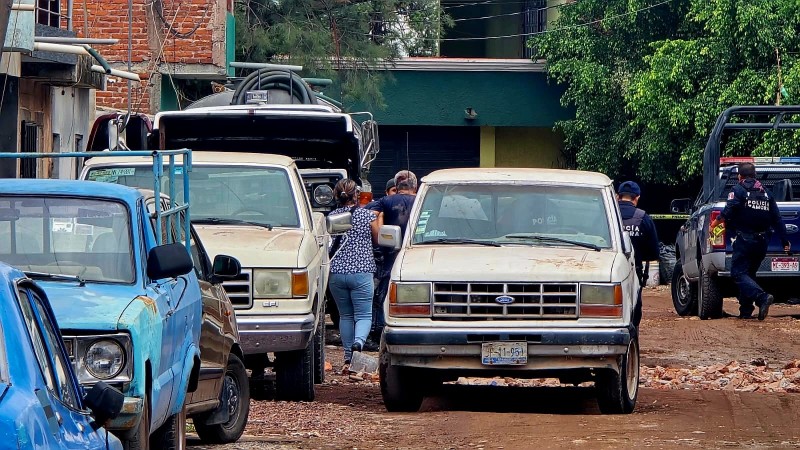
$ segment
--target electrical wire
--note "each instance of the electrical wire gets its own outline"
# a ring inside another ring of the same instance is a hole
[[[158,4],[158,6],[155,10],[156,14],[164,25],[166,26],[169,33],[175,37],[181,39],[187,39],[194,35],[197,31],[204,23],[206,17],[210,9],[210,3],[207,3],[202,16],[189,32],[181,33],[174,29],[174,19],[171,24],[167,22],[163,14],[163,0],[153,0],[152,5]],[[179,2],[178,9],[182,6]]]

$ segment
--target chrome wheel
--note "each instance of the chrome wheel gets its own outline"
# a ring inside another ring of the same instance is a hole
[[[639,353],[636,347],[638,345],[637,341],[632,340],[628,347],[628,351],[626,371],[626,382],[628,395],[630,399],[636,399],[639,383]]]

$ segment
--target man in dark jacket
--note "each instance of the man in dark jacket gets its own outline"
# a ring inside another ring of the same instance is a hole
[[[746,319],[751,318],[755,303],[759,308],[758,319],[763,320],[767,316],[770,305],[774,302],[774,297],[763,290],[755,280],[757,271],[766,254],[771,235],[770,228],[777,234],[783,245],[784,251],[789,252],[790,244],[787,238],[785,227],[774,197],[768,194],[760,182],[755,177],[757,172],[753,163],[743,163],[738,166],[738,184],[734,186],[728,196],[727,203],[723,211],[710,225],[712,232],[724,221],[727,231],[735,235],[733,239],[733,251],[731,265],[731,275],[739,290],[740,318]]]
[[[642,312],[641,289],[646,283],[649,277],[643,261],[657,260],[659,256],[659,242],[655,226],[651,218],[644,210],[637,208],[638,202],[641,194],[641,190],[638,184],[632,181],[626,181],[619,185],[617,196],[624,229],[629,233],[634,249],[635,264],[637,275],[640,281],[640,289],[634,311],[634,323],[638,328],[641,318]]]

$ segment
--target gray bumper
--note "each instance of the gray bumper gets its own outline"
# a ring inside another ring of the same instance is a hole
[[[245,354],[258,354],[305,349],[308,345],[315,329],[315,316],[311,313],[303,315],[271,316],[245,316],[237,315],[237,322],[240,338],[240,344]]]
[[[703,257],[703,262],[711,274],[715,273],[719,276],[724,277],[731,277],[732,255],[727,253],[718,252],[707,255]],[[796,278],[800,276],[800,272],[772,272],[771,265],[772,258],[779,257],[786,257],[786,254],[768,254],[761,263],[757,272],[757,277],[762,278],[783,278],[792,277]]]
[[[390,355],[392,365],[453,370],[482,370],[487,371],[506,370],[549,370],[603,368],[617,368],[617,358],[625,354],[631,339],[630,331],[625,328],[599,329],[551,329],[441,330],[432,330],[427,328],[387,327],[384,332],[385,351]],[[495,341],[516,342],[528,342],[528,364],[519,366],[489,366],[481,364],[481,353],[482,343]]]

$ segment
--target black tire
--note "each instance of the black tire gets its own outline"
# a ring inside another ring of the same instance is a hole
[[[150,407],[149,396],[145,394],[143,405],[143,410],[138,427],[119,436],[125,450],[144,450],[148,448],[149,437],[150,433]]]
[[[314,355],[314,384],[322,384],[325,379],[325,322],[324,309],[321,315],[316,333],[313,337],[312,340]]]
[[[700,262],[700,276],[698,289],[699,293],[698,302],[699,303],[698,314],[701,320],[714,319],[722,318],[723,308],[723,298],[717,284],[716,277],[709,274],[703,267],[702,262]]]
[[[685,316],[694,315],[697,310],[698,293],[696,284],[688,280],[684,275],[681,264],[676,264],[672,274],[671,291],[674,308],[679,316]]]
[[[306,349],[294,351],[281,352],[276,354],[275,366],[276,376],[276,397],[278,400],[295,401],[313,401],[315,397],[314,380],[314,346],[313,341],[309,343]]]
[[[390,356],[383,348],[380,353],[379,366],[379,372],[381,393],[386,410],[390,412],[414,412],[418,411],[424,398],[423,377],[414,377],[411,368],[390,365]]]
[[[184,404],[179,413],[167,418],[167,421],[150,436],[150,449],[176,450],[182,450],[186,449],[186,406]]]
[[[619,358],[620,372],[609,370],[602,371],[596,375],[595,385],[599,409],[604,414],[628,414],[634,411],[638,395],[639,373],[639,346],[637,337],[632,337],[628,347],[627,353]]]
[[[238,356],[231,354],[228,361],[223,388],[227,393],[230,416],[228,422],[206,426],[205,422],[210,413],[193,418],[195,428],[198,435],[204,443],[215,444],[223,444],[235,442],[241,437],[246,426],[249,414],[250,394],[248,378],[244,364]]]

